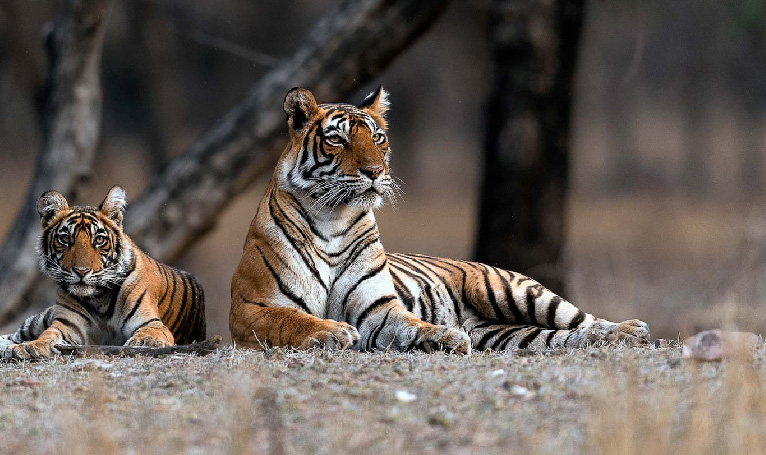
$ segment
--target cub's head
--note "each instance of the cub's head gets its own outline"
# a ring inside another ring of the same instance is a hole
[[[78,297],[87,297],[99,295],[106,289],[120,286],[125,277],[130,266],[132,253],[131,248],[122,231],[123,212],[126,204],[125,192],[120,186],[114,186],[109,191],[106,197],[99,207],[85,206],[70,207],[62,194],[52,191],[44,193],[38,200],[37,208],[43,228],[38,247],[42,270],[68,292]]]
[[[397,188],[389,173],[390,149],[386,132],[385,115],[389,106],[387,93],[380,87],[356,106],[345,104],[317,104],[312,93],[304,88],[294,88],[287,93],[284,103],[284,110],[287,115],[291,143],[281,157],[277,170],[277,178],[280,188],[293,194],[310,198],[315,208],[319,209],[327,207],[331,209],[343,204],[364,209],[376,208],[382,205],[384,197],[392,198]]]

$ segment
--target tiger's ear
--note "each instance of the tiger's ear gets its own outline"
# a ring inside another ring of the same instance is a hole
[[[309,123],[319,112],[319,108],[313,95],[309,90],[299,87],[295,87],[288,92],[284,101],[283,107],[288,119],[288,124],[292,131],[298,132],[304,129]]]
[[[41,224],[44,226],[48,224],[58,213],[69,208],[68,204],[65,198],[61,193],[54,191],[48,191],[40,196],[37,203],[37,210],[41,220]]]
[[[390,105],[388,92],[383,89],[381,84],[377,89],[368,95],[357,107],[369,114],[379,125],[383,129],[387,129],[387,124],[385,116],[389,109]]]
[[[114,185],[108,192],[103,202],[99,205],[99,210],[110,219],[115,222],[118,226],[122,226],[123,217],[123,213],[127,203],[126,198],[126,194],[123,188],[118,185]]]

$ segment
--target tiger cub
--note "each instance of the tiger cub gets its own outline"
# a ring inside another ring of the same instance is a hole
[[[474,349],[540,349],[563,347],[579,347],[594,342],[623,340],[629,344],[646,343],[650,335],[646,323],[636,320],[615,323],[589,315],[526,276],[479,263],[408,254],[393,254],[384,252],[373,211],[396,191],[389,169],[391,150],[386,132],[387,93],[380,87],[357,106],[342,104],[317,104],[312,93],[299,87],[289,91],[284,102],[290,140],[280,159],[246,237],[243,256],[232,278],[230,328],[235,343],[245,347],[277,346],[373,349],[442,349],[467,354]]]
[[[2,355],[6,358],[29,359],[56,355],[56,344],[108,344],[161,347],[188,343],[205,338],[204,298],[202,289],[194,276],[156,261],[140,250],[122,230],[123,212],[126,205],[125,192],[120,186],[113,186],[99,207],[83,206],[70,207],[62,194],[53,191],[47,192],[39,198],[37,208],[43,228],[38,247],[42,270],[58,284],[57,304],[27,319],[15,333],[2,337],[7,345]]]

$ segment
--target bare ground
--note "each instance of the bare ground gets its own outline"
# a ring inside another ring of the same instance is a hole
[[[681,359],[680,347],[631,349],[616,347],[532,354],[523,352],[477,353],[469,357],[436,353],[375,353],[273,350],[261,352],[228,348],[206,357],[174,355],[164,358],[124,358],[58,359],[37,363],[0,364],[0,453],[72,453],[309,454],[370,454],[393,453],[485,454],[678,453],[766,453],[766,347],[759,347],[751,361],[702,364]]]

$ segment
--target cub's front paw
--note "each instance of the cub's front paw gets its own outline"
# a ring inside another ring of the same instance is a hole
[[[467,355],[471,355],[471,343],[470,339],[466,333],[460,330],[444,326],[434,325],[430,325],[419,330],[417,344],[420,348],[429,353],[433,350],[442,350]]]
[[[131,338],[126,341],[125,346],[136,347],[166,347],[173,346],[174,343],[170,340],[169,341],[163,332],[159,330],[154,331],[146,331],[136,332]]]
[[[359,335],[356,328],[347,323],[330,320],[325,320],[326,326],[320,330],[312,333],[300,344],[300,348],[305,349],[313,348],[332,349],[346,349],[350,348],[358,341]]]
[[[12,359],[19,360],[25,360],[47,358],[55,357],[59,352],[52,343],[46,341],[34,340],[35,341],[21,343],[17,344],[13,344],[5,348],[2,354],[3,359],[8,360]]]

